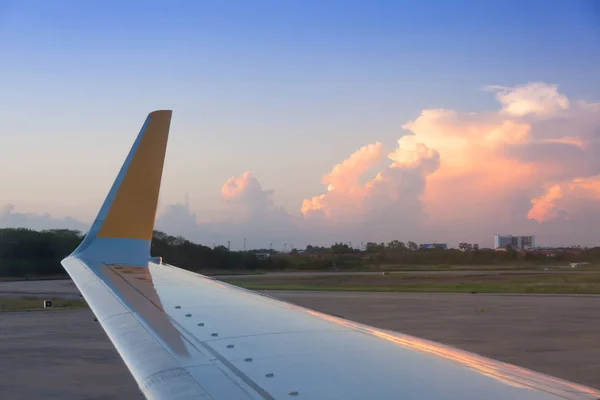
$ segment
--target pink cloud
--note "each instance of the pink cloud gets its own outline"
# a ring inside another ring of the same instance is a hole
[[[252,177],[250,171],[246,171],[239,177],[230,177],[223,185],[221,189],[221,194],[224,199],[232,199],[241,196],[250,184],[256,187],[256,185],[260,186],[254,177]]]
[[[274,204],[271,190],[263,190],[258,181],[249,171],[227,180],[220,191],[226,208],[221,221],[236,221],[257,227],[272,225],[281,227],[280,232],[294,231],[316,243],[319,237],[329,241],[341,239],[389,240],[395,238],[406,240],[468,241],[489,243],[493,234],[499,232],[534,233],[555,241],[568,237],[572,241],[593,239],[580,227],[595,218],[600,222],[600,215],[596,210],[600,201],[600,125],[600,105],[578,101],[572,102],[553,85],[536,82],[514,87],[492,86],[500,105],[496,111],[476,113],[442,109],[423,110],[414,120],[404,123],[395,149],[387,149],[379,142],[363,146],[333,167],[322,179],[323,191],[303,200],[298,218]],[[374,171],[375,177],[365,182],[365,175]],[[599,240],[600,236],[594,233],[594,240]]]
[[[563,192],[560,185],[552,185],[544,195],[531,200],[532,206],[528,213],[528,218],[541,222],[545,220],[553,219],[557,218],[560,212],[556,206],[556,201],[563,198]]]
[[[555,184],[548,188],[544,194],[531,200],[532,206],[528,214],[528,218],[541,222],[551,221],[558,219],[567,219],[572,220],[576,223],[592,223],[588,218],[594,214],[598,214],[600,202],[600,175],[595,177],[574,179],[570,181]]]
[[[323,176],[322,183],[327,185],[327,193],[315,196],[309,199],[304,200],[300,211],[305,215],[309,216],[322,215],[333,219],[342,207],[348,212],[359,207],[362,200],[365,195],[365,185],[360,184],[360,179],[366,171],[375,166],[383,160],[385,156],[385,152],[381,143],[377,142],[376,143],[367,145],[360,148],[341,163],[335,165],[329,173]]]
[[[370,221],[382,208],[381,193],[385,193],[384,198],[396,200],[397,207],[391,216],[399,218],[402,213],[421,213],[417,227],[411,227],[413,232],[455,231],[476,237],[480,234],[489,235],[496,231],[533,229],[530,220],[542,222],[560,217],[565,221],[576,212],[579,203],[573,199],[581,195],[591,200],[591,190],[580,187],[579,180],[600,174],[599,147],[600,127],[600,107],[594,104],[579,102],[572,103],[553,86],[539,82],[515,87],[493,87],[502,106],[496,112],[472,113],[441,109],[424,110],[415,120],[405,123],[402,127],[410,133],[399,140],[397,149],[388,155],[394,162],[364,186],[353,186],[354,190],[329,191],[304,201],[302,211],[323,210],[323,214],[330,219],[350,219],[358,215],[361,221]],[[407,186],[408,176],[390,178],[391,170],[395,167],[410,169],[417,165],[418,175],[424,182],[420,185]],[[566,186],[578,189],[565,191]]]
[[[403,138],[398,141],[398,147],[395,151],[387,153],[387,157],[391,162],[371,180],[362,185],[359,180],[368,169],[380,163],[386,154],[381,143],[364,146],[351,155],[341,163],[334,166],[331,172],[324,176],[322,183],[327,184],[327,192],[305,200],[302,205],[301,211],[306,217],[320,215],[332,220],[341,221],[360,221],[380,211],[390,203],[406,197],[417,198],[422,191],[425,175],[436,169],[438,164],[438,153],[421,143],[415,143],[409,138]],[[415,184],[416,179],[420,184]]]

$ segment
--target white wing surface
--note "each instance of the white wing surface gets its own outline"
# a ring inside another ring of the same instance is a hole
[[[501,400],[599,399],[600,394],[597,390],[410,336],[377,329],[280,301],[165,264],[150,256],[150,246],[171,115],[171,111],[155,111],[149,115],[98,215],[87,236],[77,250],[62,263],[83,295],[147,398],[164,400],[203,399],[420,399]]]

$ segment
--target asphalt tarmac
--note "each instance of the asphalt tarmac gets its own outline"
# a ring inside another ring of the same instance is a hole
[[[297,304],[385,329],[394,330],[437,341],[600,389],[600,296],[572,295],[425,294],[397,293],[293,292],[273,291],[268,294]],[[53,399],[76,400],[143,399],[134,380],[93,315],[89,310],[72,311],[52,311],[0,313],[0,399],[15,400]],[[61,281],[65,283],[53,287],[53,291],[73,294],[68,281]],[[17,285],[11,291],[31,289]],[[47,284],[46,290],[52,289],[52,284]]]

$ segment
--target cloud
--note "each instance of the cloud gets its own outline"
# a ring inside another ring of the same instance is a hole
[[[438,165],[438,155],[436,151],[429,148],[423,144],[414,142],[411,137],[405,137],[398,140],[398,148],[393,151],[387,153],[388,163],[387,167],[378,173],[375,178],[361,185],[360,179],[366,171],[380,163],[386,154],[381,143],[377,143],[364,146],[352,154],[341,163],[334,166],[331,172],[323,177],[322,182],[327,185],[327,192],[303,201],[301,212],[308,217],[321,216],[332,220],[350,222],[368,222],[388,208],[393,203],[404,202],[405,206],[421,194],[424,187],[424,177],[435,170]]]
[[[155,228],[157,229],[173,235],[180,235],[191,240],[194,238],[201,237],[201,231],[200,233],[196,214],[191,211],[189,198],[187,196],[183,203],[177,203],[168,205],[165,211],[156,218]]]
[[[237,177],[230,177],[221,187],[221,208],[211,213],[200,220],[192,210],[188,199],[183,203],[170,204],[164,213],[157,218],[157,229],[163,230],[168,233],[182,235],[192,240],[209,245],[215,244],[226,245],[231,242],[232,249],[242,249],[245,237],[248,248],[268,248],[272,242],[278,248],[282,248],[285,243],[292,243],[294,238],[299,238],[303,237],[297,222],[287,211],[275,204],[272,190],[265,190],[249,170]]]
[[[568,193],[570,197],[583,195],[583,190],[566,190],[582,178],[593,180],[600,172],[598,139],[600,135],[600,107],[578,101],[571,108],[566,97],[556,91],[556,85],[533,84],[506,89],[499,98],[503,107],[498,112],[475,114],[450,111],[424,112],[416,120],[404,125],[405,129],[411,130],[416,139],[439,151],[441,163],[440,168],[428,178],[426,194],[423,199],[430,218],[429,228],[450,231],[452,226],[458,227],[456,232],[475,238],[480,235],[489,236],[493,231],[530,232],[558,237],[548,230],[562,231],[564,236],[572,235],[579,240],[598,240],[584,237],[572,218],[579,206],[577,201],[563,202],[562,208],[556,208],[554,204]],[[542,222],[549,219],[557,220],[552,226],[542,226],[530,220]]]
[[[564,218],[566,217],[563,210],[559,210],[556,206],[556,201],[564,197],[561,185],[552,185],[544,195],[531,200],[532,206],[528,213],[528,218],[541,222],[547,220],[555,219],[560,216]]]
[[[558,92],[558,85],[551,85],[541,82],[535,82],[524,85],[514,87],[498,86],[486,86],[487,90],[496,92],[496,97],[503,106],[501,112],[509,116],[515,116],[519,117],[531,114],[538,116],[550,116],[560,111],[569,109],[570,105],[568,98]]]
[[[569,100],[555,85],[535,82],[514,87],[488,86],[499,102],[498,110],[476,113],[444,109],[425,109],[414,119],[403,124],[395,149],[387,149],[380,141],[365,145],[334,166],[322,177],[323,191],[301,201],[300,216],[292,215],[274,204],[272,191],[263,189],[258,181],[250,172],[228,179],[222,187],[223,213],[197,225],[199,230],[230,235],[234,230],[266,239],[278,236],[304,243],[330,243],[337,240],[355,241],[399,239],[403,240],[460,242],[469,241],[490,246],[494,232],[511,232],[515,234],[535,233],[539,243],[556,244],[580,243],[592,244],[600,239],[600,234],[588,227],[594,220],[599,223],[600,179],[600,104]]]
[[[528,214],[528,218],[541,222],[557,220],[571,220],[577,224],[594,225],[593,220],[600,215],[600,176],[588,178],[580,178],[550,186],[544,194],[531,200],[532,206]]]
[[[580,240],[599,240],[598,234],[585,238],[577,221],[593,212],[591,206],[597,198],[590,186],[600,181],[596,176],[600,175],[600,105],[578,101],[573,103],[553,85],[536,82],[515,87],[491,86],[501,106],[497,111],[478,113],[441,109],[423,110],[417,118],[402,125],[407,132],[398,142],[398,148],[387,157],[395,162],[379,173],[375,179],[361,186],[355,178],[341,190],[331,190],[304,201],[302,211],[307,216],[317,211],[330,220],[353,221],[357,229],[366,229],[376,221],[387,238],[397,237],[406,239],[419,236],[448,241],[481,241],[497,232],[534,233],[558,240],[558,231]]]
[[[273,190],[265,190],[249,170],[238,177],[230,177],[223,185],[221,191],[223,202],[223,209],[221,213],[220,221],[230,224],[235,223],[236,229],[246,235],[262,236],[271,238],[280,236],[284,237],[294,232],[295,228],[295,223],[292,216],[283,208],[276,205],[273,199]]]
[[[329,173],[323,176],[322,183],[327,186],[327,193],[303,201],[301,211],[305,215],[310,216],[323,215],[329,218],[334,218],[340,214],[344,215],[353,212],[359,207],[366,193],[366,187],[369,185],[362,185],[359,180],[368,170],[382,161],[385,156],[382,144],[378,142],[363,146],[352,154],[344,161],[335,165]]]
[[[382,144],[378,142],[364,146],[359,149],[348,158],[341,163],[334,166],[331,172],[323,177],[322,182],[328,185],[328,191],[335,190],[351,190],[358,185],[359,178],[370,168],[376,165],[382,160],[385,155]]]
[[[385,241],[392,239],[457,243],[465,241],[491,247],[493,233],[536,234],[540,244],[598,244],[600,234],[595,228],[600,219],[600,104],[568,99],[554,84],[535,82],[517,86],[488,86],[500,104],[496,110],[477,113],[445,109],[426,109],[399,127],[397,145],[391,149],[377,141],[363,146],[324,172],[321,191],[298,201],[298,208],[290,212],[275,204],[273,191],[265,189],[250,171],[223,180],[220,206],[209,213],[193,208],[190,201],[169,205],[157,220],[157,228],[207,244],[232,242],[232,248],[241,248],[245,236],[249,248],[266,247],[273,242],[275,248],[283,248],[283,244],[327,244],[341,240],[357,243],[370,240]],[[22,215],[9,210],[0,214],[16,223],[31,224],[42,221],[57,221],[47,216]]]
[[[13,228],[24,227],[37,230],[54,229],[72,229],[84,232],[89,228],[89,226],[71,217],[57,218],[53,218],[50,214],[44,213],[45,214],[17,212],[14,205],[9,203],[0,207],[0,228]]]
[[[246,171],[240,177],[230,177],[223,185],[221,189],[221,195],[227,210],[230,219],[234,218],[247,221],[252,221],[258,219],[265,222],[265,219],[272,220],[274,216],[279,218],[287,214],[282,208],[276,206],[273,200],[273,190],[264,190],[258,180],[252,175],[250,171]]]

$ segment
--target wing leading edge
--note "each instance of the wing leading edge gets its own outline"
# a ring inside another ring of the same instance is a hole
[[[91,229],[82,243],[62,264],[83,295],[145,395],[149,399],[282,399],[293,398],[316,399],[513,399],[536,400],[563,399],[598,399],[600,391],[414,337],[385,331],[313,311],[219,282],[204,276],[158,262],[150,256],[150,246],[172,111],[156,111],[149,114]]]

